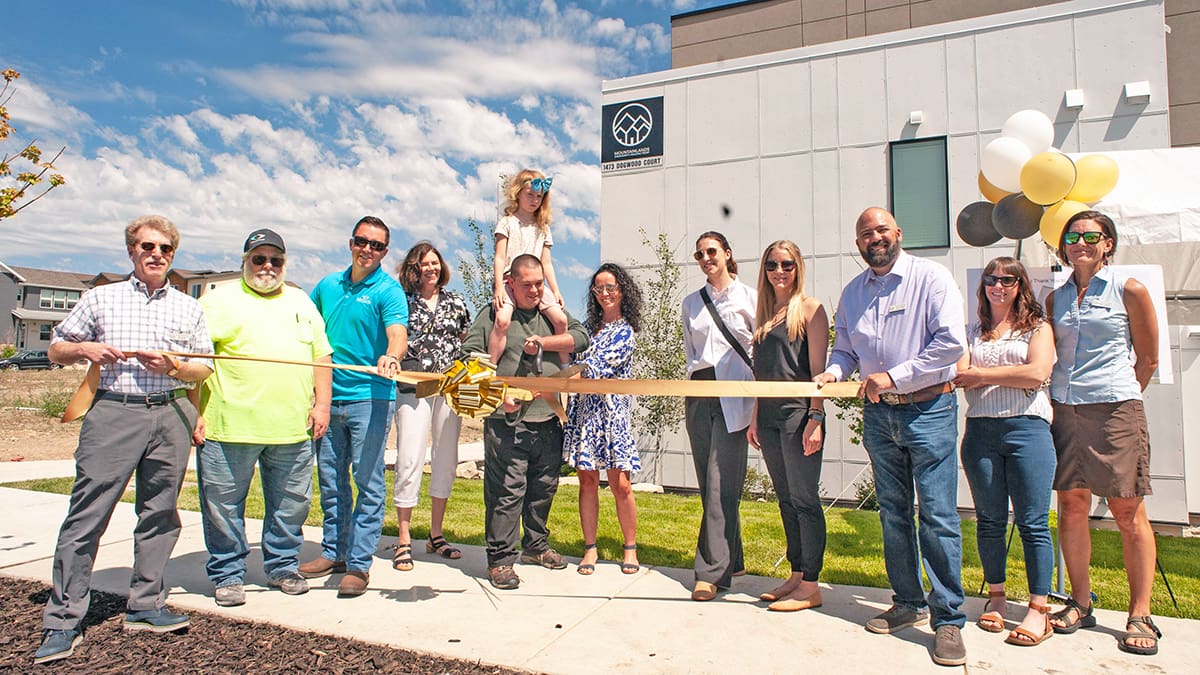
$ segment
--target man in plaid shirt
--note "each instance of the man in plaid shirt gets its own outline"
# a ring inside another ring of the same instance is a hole
[[[65,366],[85,359],[102,367],[100,384],[93,406],[82,424],[76,455],[77,470],[67,515],[61,527],[53,564],[53,586],[44,614],[44,640],[35,655],[35,664],[69,657],[82,638],[81,623],[89,604],[90,580],[100,540],[115,507],[135,471],[137,522],[134,532],[134,561],[124,629],[173,632],[189,626],[188,618],[165,609],[164,570],[181,531],[176,502],[186,467],[197,416],[195,386],[212,372],[210,359],[187,360],[169,356],[162,351],[212,353],[212,345],[198,301],[170,287],[166,278],[180,239],[176,226],[163,216],[142,216],[125,228],[125,244],[134,268],[129,280],[91,289],[55,329],[48,357]]]

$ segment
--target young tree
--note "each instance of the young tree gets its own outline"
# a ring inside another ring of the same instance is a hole
[[[643,245],[651,248],[655,262],[648,266],[633,265],[640,273],[645,301],[643,308],[642,325],[634,355],[634,377],[641,379],[684,379],[686,375],[686,361],[683,348],[683,328],[680,318],[682,270],[673,258],[677,246],[672,246],[663,232],[652,241],[643,227],[640,231]],[[634,423],[639,435],[653,439],[654,481],[658,480],[659,466],[667,437],[676,432],[684,416],[684,400],[679,397],[655,396],[639,396],[634,414]]]
[[[464,296],[475,312],[482,312],[491,304],[493,295],[493,256],[490,251],[488,233],[471,217],[467,222],[467,226],[473,234],[472,253],[470,258],[459,259],[458,269],[463,283]]]
[[[0,219],[11,217],[65,182],[63,176],[57,173],[46,174],[54,169],[53,163],[65,152],[65,146],[48,162],[41,162],[41,150],[35,145],[35,141],[31,141],[15,154],[0,153]],[[12,83],[20,77],[20,73],[11,68],[0,72],[5,81],[0,93],[0,142],[7,140],[13,129],[9,122],[10,116],[6,106],[16,91],[10,91]],[[14,174],[13,163],[26,163],[30,165],[29,170],[19,170]],[[45,183],[39,193],[35,186]]]

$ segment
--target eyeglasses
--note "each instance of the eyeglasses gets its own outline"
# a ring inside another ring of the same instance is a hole
[[[598,296],[606,294],[616,294],[621,288],[616,284],[604,284],[602,285],[594,285],[591,289],[592,293]]]
[[[780,268],[785,272],[793,272],[796,268],[796,262],[792,260],[787,260],[779,261],[769,260],[764,263],[764,269],[768,272],[773,272]]]
[[[361,236],[356,235],[352,237],[353,245],[360,248],[369,246],[372,250],[377,252],[385,250],[388,246],[386,243],[365,238]]]
[[[276,267],[280,267],[284,266],[286,258],[280,257],[261,255],[253,255],[250,259],[253,264],[257,266],[262,266],[269,260],[272,266]]]
[[[1090,231],[1088,232],[1066,232],[1063,238],[1065,245],[1072,245],[1076,244],[1082,239],[1085,244],[1092,245],[1097,244],[1103,238],[1107,238],[1103,232]]]
[[[711,258],[715,258],[721,250],[713,247],[706,248],[695,251],[693,258],[697,261],[703,261],[706,257]]]
[[[999,276],[988,274],[984,274],[982,277],[982,283],[986,286],[990,287],[994,286],[998,283],[1004,287],[1013,287],[1017,285],[1019,280],[1017,276]]]
[[[157,244],[149,241],[139,243],[138,246],[142,251],[149,252],[153,252],[156,248],[165,256],[171,256],[176,248],[170,244]]]

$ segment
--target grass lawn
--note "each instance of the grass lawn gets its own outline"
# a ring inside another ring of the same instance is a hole
[[[643,564],[685,568],[691,567],[700,517],[700,502],[697,496],[637,493],[639,559]],[[888,588],[883,562],[880,526],[877,513],[834,508],[827,515],[828,540],[822,582]],[[1151,610],[1157,615],[1200,619],[1200,540],[1172,537],[1158,537],[1159,555],[1180,606],[1176,611],[1160,576],[1156,576]],[[786,562],[776,567],[785,545],[776,503],[745,501],[741,508],[746,567],[749,574],[784,577],[790,572]],[[1092,583],[1099,607],[1123,611],[1128,601],[1118,532],[1093,530]],[[457,480],[448,508],[444,530],[449,541],[484,546],[482,481]],[[584,551],[578,520],[576,485],[561,485],[550,518],[553,545],[563,554],[579,557]],[[611,494],[602,490],[598,546],[601,560],[621,560],[621,542]],[[963,584],[969,596],[978,596],[983,578],[975,544],[975,523],[965,519],[962,526],[964,551]],[[1013,600],[1025,597],[1024,563],[1019,536],[1014,536],[1009,558],[1009,595]],[[29,481],[5,486],[66,494],[71,490],[72,478]],[[428,536],[428,501],[426,497],[414,512],[413,535],[415,541]],[[194,474],[189,473],[179,504],[182,510],[199,510]],[[247,517],[262,518],[262,500],[256,477],[247,506]],[[383,532],[395,536],[397,531],[394,509],[389,506],[393,473],[387,473],[389,507]],[[321,526],[321,512],[316,494],[307,524]],[[968,615],[978,608],[969,602]],[[132,491],[124,501],[133,502]]]

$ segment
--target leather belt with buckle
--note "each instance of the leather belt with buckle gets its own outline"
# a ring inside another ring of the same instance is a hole
[[[899,394],[892,392],[885,392],[880,394],[880,401],[889,405],[896,405],[927,402],[943,394],[953,391],[953,383],[948,381],[934,385],[908,393],[903,394]]]
[[[177,399],[185,396],[187,390],[182,388],[148,394],[127,394],[106,390],[98,390],[96,396],[97,400],[106,400],[117,401],[125,404],[142,405],[149,407],[165,405]]]

